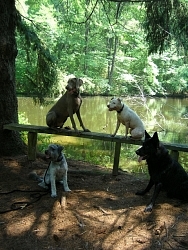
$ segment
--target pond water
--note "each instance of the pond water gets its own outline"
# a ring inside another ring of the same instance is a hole
[[[143,121],[147,130],[151,135],[157,130],[160,140],[167,142],[187,144],[188,142],[188,98],[181,99],[165,98],[146,98],[126,97],[121,99],[123,99],[124,103],[137,112]],[[103,163],[108,166],[113,162],[113,153],[114,147],[113,143],[96,141],[92,140],[78,138],[57,136],[53,136],[52,140],[61,143],[66,146],[68,157],[72,157],[82,160],[90,161],[91,159],[97,164]],[[83,103],[81,109],[81,114],[85,127],[89,129],[93,132],[113,133],[116,126],[116,112],[112,111],[113,112],[108,111],[107,104],[112,97],[98,97],[87,97],[83,98]],[[32,98],[24,97],[18,97],[18,110],[25,118],[24,123],[39,125],[46,125],[45,120],[46,114],[56,100],[52,101],[50,105],[44,106],[35,105],[35,104]],[[123,145],[121,154],[123,157],[129,159],[129,163],[136,160],[135,147],[137,146],[127,145]],[[125,128],[122,124],[117,134],[124,135],[125,131]],[[183,154],[183,160],[187,166],[187,155]],[[121,167],[125,170],[125,158],[121,164],[120,160]],[[71,126],[70,120],[68,119],[64,126]],[[81,129],[76,116],[75,119],[78,129]],[[136,165],[134,163],[130,165]]]

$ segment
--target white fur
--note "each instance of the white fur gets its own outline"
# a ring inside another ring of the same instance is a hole
[[[66,159],[63,153],[61,152],[63,148],[60,146],[54,144],[50,144],[45,152],[45,153],[49,159],[50,157],[51,161],[49,167],[45,172],[42,182],[37,185],[39,185],[44,188],[48,188],[47,184],[51,184],[51,197],[56,197],[57,195],[56,186],[56,182],[61,182],[59,183],[63,184],[65,192],[66,191],[71,191],[68,186],[67,179],[67,175],[68,167]],[[57,160],[61,158],[62,158],[61,161],[59,161]]]
[[[126,126],[125,133],[125,137],[127,137],[129,131],[133,139],[141,139],[144,137],[145,129],[143,123],[138,115],[131,109],[122,102],[120,98],[112,98],[108,105],[107,106],[110,112],[111,111],[117,111],[117,122],[116,129],[113,135],[111,136],[115,136],[119,128],[121,123]],[[121,111],[119,114],[118,111]],[[124,108],[123,106],[124,104]],[[121,110],[122,108],[122,112]],[[129,130],[130,128],[130,132]]]

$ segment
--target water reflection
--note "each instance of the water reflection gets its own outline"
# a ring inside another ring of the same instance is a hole
[[[127,97],[122,99],[129,107],[136,111],[143,121],[148,132],[152,133],[158,130],[160,139],[167,142],[182,143],[188,143],[188,99],[157,98],[139,98]],[[113,133],[115,129],[116,123],[116,112],[109,112],[106,106],[111,97],[102,97],[96,96],[98,97],[89,97],[83,98],[83,104],[81,108],[81,113],[83,121],[86,127],[95,132]],[[46,125],[45,118],[47,111],[52,107],[53,103],[47,106],[43,106],[35,105],[32,98],[24,97],[18,97],[18,109],[20,113],[24,114],[29,124],[42,125]],[[124,135],[125,131],[125,127],[121,124],[118,134]],[[78,128],[80,129],[78,121],[75,115],[75,120]],[[66,123],[67,126],[71,126],[69,118]]]

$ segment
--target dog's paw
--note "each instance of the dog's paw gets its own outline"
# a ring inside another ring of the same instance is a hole
[[[41,182],[37,184],[43,188],[48,189],[48,188],[47,184],[46,186],[44,182]]]
[[[143,196],[145,193],[145,191],[138,191],[134,194],[137,195]]]
[[[57,194],[51,194],[52,199],[53,198],[57,197]]]
[[[65,188],[63,189],[67,192],[68,192],[72,191],[68,188]]]
[[[92,132],[88,129],[84,129],[84,132]]]
[[[152,212],[153,206],[152,202],[151,204],[150,204],[147,206],[146,207],[144,210],[144,212]]]

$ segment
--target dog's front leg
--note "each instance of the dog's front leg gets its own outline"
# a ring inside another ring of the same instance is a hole
[[[78,119],[80,123],[81,128],[82,127],[85,132],[92,132],[88,129],[86,129],[83,123],[80,113],[80,108],[79,108],[76,113]]]
[[[155,203],[157,197],[162,187],[162,183],[157,183],[159,184],[155,184],[154,194],[153,192],[153,194],[149,205],[147,205],[144,211],[147,212],[151,212]]]
[[[68,108],[68,112],[72,125],[73,129],[76,131],[78,131],[78,128],[77,130],[76,126],[73,116],[73,112],[72,108]]]
[[[119,120],[117,120],[116,129],[114,133],[115,134],[110,135],[113,137],[115,136],[120,126],[120,124]]]
[[[134,194],[139,195],[141,195],[142,196],[146,194],[146,193],[150,191],[150,190],[154,184],[153,180],[150,178],[149,182],[147,186],[144,190],[140,191],[138,191]]]
[[[67,179],[67,171],[66,171],[63,177],[63,181],[64,191],[69,192],[67,191],[71,191],[68,186]]]

